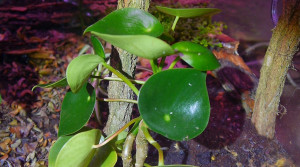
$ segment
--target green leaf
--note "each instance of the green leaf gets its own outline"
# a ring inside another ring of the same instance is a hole
[[[111,35],[92,32],[94,35],[98,36],[104,40],[109,42],[113,45],[123,49],[137,56],[138,56],[149,59],[155,59],[161,57],[170,55],[174,53],[174,52],[171,46],[165,42],[157,38],[151,36],[143,35]]]
[[[77,166],[84,167],[88,166],[92,159],[96,151],[96,149],[92,148],[93,145],[98,144],[101,136],[101,132],[97,129],[94,129],[86,131],[77,134],[67,141],[61,149],[57,156],[56,162],[55,165],[57,167],[73,167]]]
[[[1,93],[0,96],[0,105],[2,101]]]
[[[208,49],[198,44],[191,42],[185,41],[181,41],[183,42],[179,42],[172,45],[173,49],[178,51],[182,53],[181,59],[183,60],[191,66],[197,69],[204,71],[213,70],[221,66],[220,65],[220,64],[212,52]]]
[[[105,56],[104,49],[99,39],[94,36],[91,36],[91,40],[95,53],[96,54],[104,59],[105,59]]]
[[[87,80],[91,74],[92,72],[98,65],[99,64],[104,61],[103,58],[100,57],[96,55],[88,54],[86,55],[79,56],[72,60],[70,64],[68,65],[66,73],[67,81],[73,93],[74,92],[75,93],[79,91],[82,86]]]
[[[104,18],[92,25],[87,28],[84,33],[90,32],[115,46],[125,50],[137,56],[143,57],[149,59],[154,59],[165,56],[173,54],[173,50],[171,46],[165,42],[155,37],[160,36],[163,32],[163,27],[159,21],[153,16],[147,12],[139,9],[133,8],[123,8],[115,11],[111,13]]]
[[[74,136],[62,136],[58,138],[58,139],[51,148],[49,153],[48,162],[49,167],[54,167],[55,165],[55,161],[56,163],[57,156],[61,149],[68,140],[72,137]]]
[[[88,32],[95,32],[103,34],[118,35],[148,35],[156,37],[160,36],[163,32],[163,27],[159,21],[152,15],[140,9],[134,8],[125,8],[117,10],[116,10],[111,13],[102,19],[90,26],[84,31],[84,34]]]
[[[36,85],[32,88],[32,92],[35,88],[39,87],[44,88],[49,88],[62,87],[66,87],[68,85],[67,80],[68,79],[64,78],[60,80],[53,83],[44,84],[40,84]]]
[[[182,8],[178,9],[164,7],[160,6],[156,6],[157,10],[158,10],[166,14],[173,15],[171,16],[176,16],[184,18],[187,18],[201,16],[213,15],[218,13],[222,11],[220,9],[212,8],[192,8],[186,9]]]
[[[180,141],[192,139],[202,133],[208,124],[210,112],[210,107],[208,95],[206,87],[206,73],[200,71],[196,69],[173,69],[160,72],[150,77],[143,86],[140,91],[138,102],[139,111],[144,121],[150,129],[172,140]]]
[[[117,161],[117,154],[115,150],[108,144],[107,144],[103,146],[97,149],[97,150],[94,157],[89,165],[89,167],[111,167],[115,166],[115,165]]]
[[[67,135],[71,134],[81,129],[88,121],[94,109],[96,98],[96,96],[94,88],[88,83],[87,83],[83,85],[83,87],[76,93],[70,92],[67,92],[64,98],[61,109],[61,113],[60,120],[58,136]]]

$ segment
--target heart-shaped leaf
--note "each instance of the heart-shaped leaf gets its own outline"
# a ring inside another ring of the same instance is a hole
[[[95,105],[96,97],[95,91],[93,87],[88,83],[87,83],[82,86],[82,88],[76,93],[74,93],[70,91],[66,93],[62,104],[61,111],[59,129],[58,136],[67,135],[71,134],[81,129],[88,121],[93,111]]]
[[[176,16],[184,18],[187,18],[200,16],[213,15],[218,13],[222,11],[220,9],[212,8],[190,8],[186,9],[180,8],[181,9],[169,8],[160,6],[156,6],[157,10],[158,10],[166,14],[173,15],[171,16]]]
[[[94,146],[92,145],[98,144],[101,136],[101,132],[97,129],[94,129],[82,132],[75,135],[64,144],[57,156],[55,164],[55,167],[73,167],[77,166],[84,167],[88,166],[92,159],[96,151],[96,149],[91,147]]]
[[[115,46],[125,50],[137,56],[143,57],[149,59],[153,59],[173,54],[173,48],[165,42],[155,37],[160,36],[163,32],[163,27],[160,23],[155,17],[148,13],[142,10],[134,8],[123,8],[115,11],[111,13],[104,18],[87,28],[84,33],[90,32]]]
[[[210,111],[210,107],[208,95],[206,87],[206,73],[196,69],[173,69],[160,72],[150,77],[143,86],[140,91],[138,102],[139,111],[144,121],[150,129],[170,139],[179,141],[192,139],[202,133],[206,127],[208,123]]]
[[[174,52],[171,46],[165,42],[157,38],[151,36],[143,35],[110,35],[93,32],[91,33],[97,36],[98,36],[104,40],[109,42],[115,46],[116,46],[125,50],[137,56],[139,56],[148,59],[153,59],[173,54]]]
[[[89,165],[89,167],[111,167],[115,166],[115,165],[117,161],[117,154],[115,150],[108,144],[107,144],[103,146],[99,148],[98,148],[95,154],[93,159],[92,160]]]
[[[91,32],[97,32],[102,34],[119,35],[147,35],[151,36],[156,37],[160,36],[163,32],[163,27],[159,21],[152,15],[140,9],[134,8],[124,8],[122,9],[116,10],[111,13],[102,19],[90,26],[84,31],[84,33]]]
[[[212,52],[208,49],[198,44],[191,42],[186,41],[182,41],[174,44],[172,46],[174,49],[182,53],[181,58],[182,59],[191,66],[197,69],[204,71],[213,70],[219,67],[221,65],[220,64]]]
[[[74,92],[75,93],[79,91],[79,90],[82,86],[87,80],[91,74],[92,72],[98,65],[99,64],[104,61],[100,56],[89,54],[85,55],[79,56],[72,60],[70,64],[68,66],[66,72],[67,81],[73,93]]]
[[[64,78],[60,80],[53,83],[44,84],[40,84],[36,85],[32,88],[32,92],[35,88],[39,87],[44,88],[49,88],[62,87],[66,87],[68,85],[67,80],[68,79]]]
[[[55,143],[51,148],[49,153],[48,162],[48,166],[51,167],[55,167],[55,163],[57,158],[57,156],[61,149],[68,140],[74,136],[69,135],[71,136],[63,136],[59,137]]]
[[[105,56],[104,49],[99,39],[98,39],[94,36],[91,37],[91,42],[92,42],[95,53],[96,54],[104,59],[105,59]]]

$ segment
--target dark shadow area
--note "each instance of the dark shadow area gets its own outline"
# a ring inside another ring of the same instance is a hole
[[[209,123],[206,129],[201,135],[194,139],[196,141],[210,149],[219,149],[231,144],[235,142],[235,141],[240,135],[242,131],[245,119],[245,113],[240,100],[235,98],[230,95],[232,93],[225,92],[222,87],[218,80],[208,75],[207,80],[207,85],[210,98],[211,110],[211,114]]]

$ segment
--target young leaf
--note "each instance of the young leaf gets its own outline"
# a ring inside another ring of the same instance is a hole
[[[185,41],[181,41],[183,42],[179,42],[172,45],[173,49],[178,51],[182,53],[181,58],[183,60],[191,66],[202,71],[214,70],[220,66],[220,64],[212,52],[208,49],[198,44],[191,42]]]
[[[64,98],[61,109],[61,113],[60,120],[58,136],[67,135],[71,134],[81,129],[88,121],[93,111],[95,105],[96,97],[94,88],[88,83],[87,83],[83,85],[83,87],[76,93],[70,92],[67,92]]]
[[[160,6],[156,6],[157,10],[158,10],[166,14],[173,15],[171,16],[176,16],[184,18],[187,18],[200,16],[213,15],[218,13],[222,11],[220,9],[212,8],[196,8],[182,9],[184,8],[179,9],[169,8]]]
[[[163,32],[163,27],[159,21],[152,15],[140,9],[134,8],[124,8],[122,9],[116,10],[111,13],[102,19],[90,26],[84,31],[84,34],[88,32],[95,32],[103,34],[118,35],[147,35],[151,36],[156,37],[160,36]]]
[[[67,81],[73,93],[75,93],[79,91],[84,83],[85,83],[91,74],[92,72],[98,65],[99,64],[104,61],[103,58],[100,57],[96,55],[89,54],[85,55],[79,56],[72,60],[70,64],[68,66],[66,72]]]
[[[67,141],[61,149],[57,156],[55,164],[55,167],[64,167],[71,166],[69,167],[78,166],[83,167],[88,165],[91,161],[96,151],[96,149],[92,148],[93,145],[98,144],[101,136],[101,132],[97,129],[93,129],[91,130],[85,131],[77,134]]]
[[[94,37],[96,36],[91,36],[91,42],[92,42],[95,53],[96,54],[104,59],[105,59],[105,56],[104,49],[101,43],[98,38]]]
[[[159,21],[153,16],[147,12],[139,9],[133,8],[123,8],[115,11],[111,13],[104,18],[87,28],[84,33],[90,32],[115,46],[123,49],[135,55],[149,59],[153,59],[169,55],[173,53],[173,48],[165,42],[155,37],[160,36],[163,32],[163,27]]]
[[[115,150],[108,144],[105,145],[99,148],[97,148],[97,150],[95,154],[93,159],[92,160],[89,165],[89,167],[111,167],[115,166],[115,165],[117,161],[117,154]]]
[[[138,106],[141,116],[150,129],[172,140],[180,141],[192,139],[202,133],[206,127],[208,123],[210,111],[210,107],[208,95],[206,87],[206,73],[200,71],[196,69],[173,69],[160,72],[150,77],[143,86],[140,91],[138,102]]]
[[[106,41],[110,42],[113,45],[123,49],[137,56],[138,56],[149,59],[155,59],[161,57],[170,55],[174,53],[174,52],[171,46],[165,42],[157,38],[151,36],[143,35],[110,35],[93,32],[91,33],[97,36],[98,36]]]
[[[32,92],[35,88],[39,87],[44,88],[49,88],[62,87],[66,87],[68,85],[67,80],[68,79],[64,78],[60,80],[53,83],[44,84],[40,84],[36,85],[32,88]]]

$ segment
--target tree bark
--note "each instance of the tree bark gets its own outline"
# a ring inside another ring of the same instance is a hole
[[[270,138],[274,138],[276,116],[278,112],[278,108],[281,96],[285,81],[287,72],[291,63],[293,56],[299,49],[300,37],[300,0],[285,0],[283,3],[283,12],[279,19],[278,24],[273,31],[272,37],[267,51],[265,56],[263,65],[261,70],[261,74],[258,87],[256,93],[254,109],[252,120],[259,134],[266,137]]]
[[[109,116],[107,124],[105,128],[104,127],[104,132],[108,135],[112,134],[118,130],[128,122],[129,122],[132,111],[133,104],[129,103],[121,102],[110,102],[109,105]],[[118,48],[115,51],[113,47],[111,58],[111,65],[117,69],[121,72],[126,76],[130,78],[134,78],[134,73],[136,65],[137,57],[123,50]],[[132,99],[135,97],[133,92],[125,83],[119,82],[110,81],[108,89],[108,98],[115,98]],[[135,8],[139,8],[147,11],[149,7],[150,0],[118,0],[118,9],[129,7]]]

